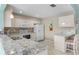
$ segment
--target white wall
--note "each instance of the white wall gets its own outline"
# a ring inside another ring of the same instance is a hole
[[[58,17],[48,17],[50,18],[46,18],[42,19],[42,22],[45,26],[45,38],[49,39],[53,39],[53,35],[56,33],[60,33],[63,32],[71,34],[71,33],[75,33],[75,27],[67,27],[69,28],[61,27],[59,26],[58,21],[59,20]],[[52,22],[53,26],[53,31],[51,31],[49,30],[49,26]]]
[[[11,15],[13,11],[11,7],[7,6],[5,11],[5,15],[4,26],[7,27],[11,27],[12,26],[11,21],[10,15]]]
[[[42,19],[42,22],[45,26],[45,38],[49,39],[53,39],[53,33],[58,31],[58,24],[57,26],[58,22],[57,24],[58,18],[56,17],[48,17],[50,18],[46,18]],[[53,31],[51,31],[49,30],[49,26],[52,22],[53,26]]]

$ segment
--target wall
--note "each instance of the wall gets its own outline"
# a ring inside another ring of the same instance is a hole
[[[75,20],[76,30],[76,34],[78,34],[79,32],[79,5],[75,4],[70,5],[73,7],[75,16]]]
[[[78,38],[77,41],[77,46],[78,50],[77,48],[78,52],[76,53],[79,53],[79,9],[79,5],[75,4],[70,5],[73,7],[75,14],[75,20],[76,28],[76,32],[77,36],[76,34],[77,37],[75,38]]]
[[[50,18],[46,18],[42,19],[42,22],[45,26],[45,38],[48,39],[53,39],[53,33],[57,32],[58,30],[58,18],[56,17],[48,17]],[[49,30],[49,26],[52,22],[53,26],[53,31],[51,31]]]
[[[13,11],[11,7],[7,5],[6,9],[5,10],[5,15],[4,26],[7,27],[11,27],[12,26],[11,21],[10,15],[11,15]]]
[[[4,12],[6,5],[4,4],[0,4],[0,31],[3,31],[4,25]],[[5,53],[2,43],[2,38],[0,38],[0,55],[4,55]]]
[[[64,26],[63,27],[62,22],[59,23],[60,29],[59,27],[60,32],[72,34],[75,34],[75,24],[74,19],[75,21],[74,17],[74,14],[70,14],[68,15],[64,17],[65,16],[59,17],[60,22],[61,20],[67,24]],[[63,17],[63,18],[62,19],[62,17]]]
[[[4,13],[6,5],[5,4],[1,4],[0,9],[0,31],[3,31],[4,25]]]
[[[60,32],[64,33],[71,34],[75,33],[75,27],[66,27],[68,28],[61,27],[59,26],[58,21],[59,21],[58,16],[56,17],[50,17],[42,19],[42,22],[45,26],[45,37],[48,39],[53,39],[53,35],[56,33],[62,33]],[[53,26],[53,31],[51,31],[49,30],[49,26],[52,22]]]

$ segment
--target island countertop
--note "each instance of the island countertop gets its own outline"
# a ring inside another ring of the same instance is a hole
[[[6,35],[0,35],[1,38],[3,39],[2,42],[4,49],[5,53],[8,55],[14,55],[12,54],[17,55],[23,55],[23,50],[27,50],[27,49],[31,50],[35,50],[37,52],[33,52],[30,54],[37,54],[38,50],[39,51],[38,55],[41,51],[45,51],[43,50],[47,51],[47,48],[45,47],[41,48],[37,45],[39,45],[39,43],[29,39],[30,40],[23,38],[18,40],[14,40],[9,37]]]

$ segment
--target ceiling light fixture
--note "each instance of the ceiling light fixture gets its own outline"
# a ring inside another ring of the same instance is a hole
[[[19,12],[22,13],[22,11]]]
[[[15,17],[11,14],[10,17],[12,19]]]
[[[65,25],[65,23],[61,23],[64,25]]]
[[[56,5],[54,4],[49,5],[52,7],[56,7]]]

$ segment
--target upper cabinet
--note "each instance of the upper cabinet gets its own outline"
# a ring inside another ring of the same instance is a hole
[[[58,20],[59,26],[60,27],[74,27],[75,26],[74,21],[74,15],[67,15],[69,16],[65,16],[59,17],[59,22]]]
[[[28,20],[30,19],[22,19],[18,18],[16,19],[15,20],[15,26],[13,27],[32,27],[34,25]]]
[[[14,22],[14,27],[34,27],[34,24],[39,23],[41,22],[39,20],[35,18],[27,17],[23,16],[15,15]]]

